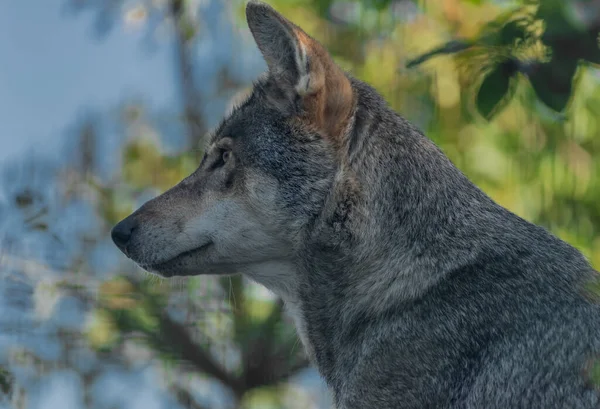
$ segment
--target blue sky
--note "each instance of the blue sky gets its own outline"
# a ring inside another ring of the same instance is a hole
[[[143,30],[134,31],[117,24],[101,41],[93,32],[94,10],[88,10],[76,15],[64,11],[68,0],[46,0],[33,2],[17,1],[0,1],[0,163],[32,148],[52,155],[58,153],[64,139],[65,130],[83,110],[92,109],[105,110],[115,105],[127,96],[134,95],[141,96],[153,106],[164,107],[175,100],[171,52],[166,41],[150,53],[142,45]]]

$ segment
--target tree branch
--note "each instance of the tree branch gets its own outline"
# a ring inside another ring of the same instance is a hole
[[[181,403],[183,407],[190,409],[209,409],[204,406],[199,404],[188,391],[184,389],[177,385],[170,388],[177,399]]]
[[[231,389],[236,396],[240,397],[244,394],[245,389],[240,381],[229,374],[219,365],[215,362],[213,358],[194,342],[186,329],[182,326],[171,319],[167,314],[163,314],[160,318],[160,330],[156,335],[163,344],[168,346],[170,350],[179,354],[181,358],[187,361],[200,371],[218,380]]]
[[[189,21],[186,15],[183,0],[172,0],[170,4],[170,11],[175,23],[176,36],[175,47],[177,67],[180,75],[178,77],[184,105],[184,112],[186,123],[188,142],[189,147],[198,154],[200,154],[198,149],[206,131],[206,125],[201,111],[202,101],[199,90],[194,77],[194,73],[193,60],[190,52],[192,40],[194,37],[193,29],[194,30],[193,22]]]

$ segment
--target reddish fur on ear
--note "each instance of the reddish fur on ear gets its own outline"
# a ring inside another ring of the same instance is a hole
[[[306,54],[308,69],[305,79],[301,77],[296,89],[302,98],[304,111],[303,120],[329,138],[334,143],[339,146],[343,143],[344,134],[353,113],[355,102],[353,91],[350,81],[343,71],[335,63],[327,51],[316,41],[295,26],[293,32],[300,46]]]
[[[257,1],[251,0],[247,6],[246,12],[248,24],[257,44],[265,59],[271,73],[283,92],[279,93],[274,99],[275,104],[280,104],[285,109],[289,109],[290,105],[295,104],[297,96],[301,98],[303,113],[299,119],[306,125],[316,130],[335,144],[341,147],[345,131],[350,121],[355,105],[355,98],[350,81],[343,71],[337,66],[325,48],[296,25],[275,11],[271,6]]]

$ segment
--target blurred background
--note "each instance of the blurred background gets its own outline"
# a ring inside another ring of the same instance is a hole
[[[245,24],[243,0],[46,0],[34,2],[10,1],[0,2],[0,408],[196,409],[329,408],[329,396],[314,369],[309,368],[292,325],[279,300],[263,288],[239,277],[224,278],[202,277],[162,280],[144,273],[119,253],[108,237],[112,225],[147,200],[178,182],[198,166],[204,134],[216,125],[234,101],[266,67]],[[598,269],[600,262],[600,98],[600,46],[600,0],[491,1],[487,0],[271,0],[267,1],[323,43],[342,67],[375,86],[394,108],[425,131],[468,176],[497,201],[522,217],[542,225],[580,249]]]

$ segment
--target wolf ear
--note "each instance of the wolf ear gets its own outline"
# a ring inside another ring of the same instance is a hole
[[[268,5],[259,1],[251,0],[246,7],[247,22],[255,40],[268,65],[270,74],[276,80],[290,102],[301,100],[302,118],[326,136],[340,144],[354,107],[354,96],[350,81],[343,71],[335,63],[324,47],[297,26],[285,18]]]

